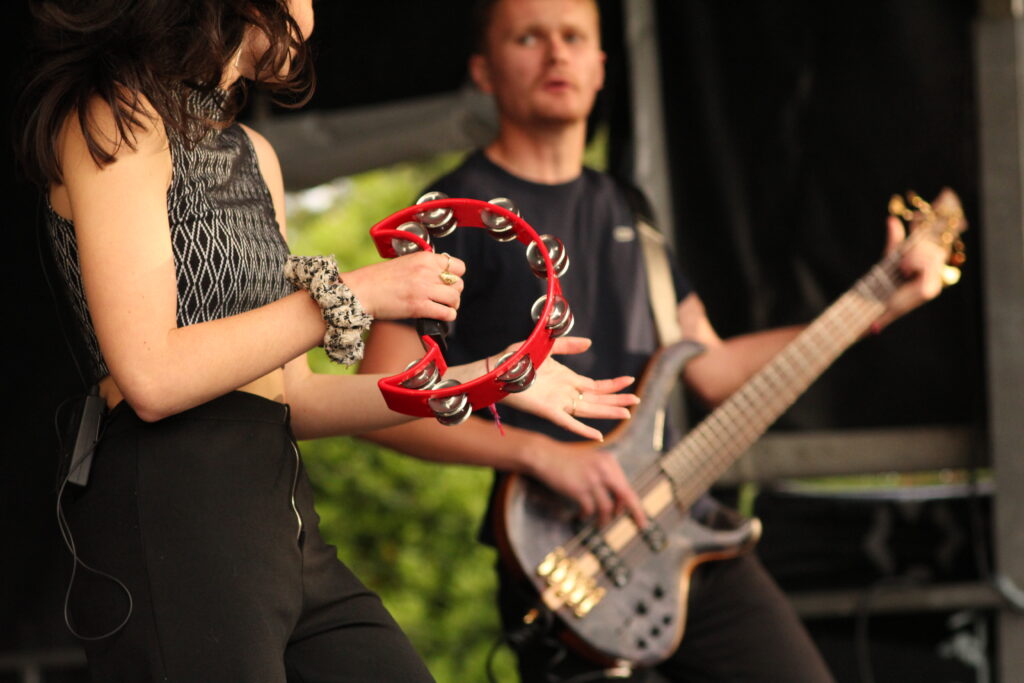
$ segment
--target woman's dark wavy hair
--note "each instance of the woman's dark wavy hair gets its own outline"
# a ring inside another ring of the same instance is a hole
[[[217,90],[224,69],[241,45],[246,29],[261,31],[270,45],[256,66],[256,80],[279,94],[291,94],[291,106],[299,106],[311,96],[314,80],[309,50],[288,10],[287,0],[33,0],[32,7],[36,22],[34,68],[19,101],[17,145],[27,176],[41,185],[63,182],[57,144],[62,127],[69,116],[75,114],[93,158],[100,167],[113,162],[122,144],[134,149],[136,134],[149,115],[141,98],[145,97],[166,128],[193,145],[204,135],[212,123],[187,103],[190,98]],[[106,104],[114,115],[115,133],[113,141],[94,127],[89,104],[95,97]],[[244,103],[244,86],[238,85],[231,97],[221,98],[222,117],[233,118]]]

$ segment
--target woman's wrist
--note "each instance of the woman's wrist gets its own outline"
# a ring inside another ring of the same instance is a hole
[[[332,361],[346,365],[352,365],[363,359],[363,334],[369,327],[373,319],[365,310],[353,291],[341,280],[334,257],[316,256],[289,256],[284,267],[285,278],[294,286],[307,290],[314,301],[319,305],[326,327],[323,342],[324,349]]]

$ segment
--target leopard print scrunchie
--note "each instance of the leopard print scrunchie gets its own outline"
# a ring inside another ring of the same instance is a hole
[[[334,362],[349,366],[361,361],[364,351],[363,332],[370,328],[373,318],[364,311],[360,303],[353,293],[340,279],[338,266],[333,256],[292,256],[288,257],[284,267],[284,276],[294,286],[307,290],[320,307],[327,326],[323,346],[329,358]]]

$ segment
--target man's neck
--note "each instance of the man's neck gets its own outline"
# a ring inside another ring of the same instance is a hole
[[[529,181],[544,184],[561,184],[575,179],[581,174],[585,139],[586,122],[575,124],[526,129],[502,120],[498,137],[483,150],[490,160],[512,174]]]

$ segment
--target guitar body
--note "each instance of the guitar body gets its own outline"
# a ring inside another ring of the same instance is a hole
[[[685,508],[673,502],[652,518],[664,533],[664,545],[656,550],[642,541],[632,543],[617,555],[627,568],[629,579],[619,586],[602,571],[606,593],[586,616],[578,616],[570,604],[555,607],[567,641],[581,653],[603,663],[622,659],[642,665],[654,665],[673,653],[683,636],[690,574],[701,561],[731,557],[753,546],[761,532],[758,520],[750,520],[731,528],[713,528],[693,518]],[[540,594],[551,593],[550,582],[536,571],[553,549],[571,547],[581,527],[575,505],[529,477],[509,476],[499,496],[497,518],[499,545],[504,560]],[[704,349],[697,343],[683,341],[660,352],[653,358],[641,386],[643,400],[631,419],[624,423],[599,447],[614,454],[639,493],[650,489],[651,471],[662,454],[654,447],[663,427],[663,408],[685,363]]]

